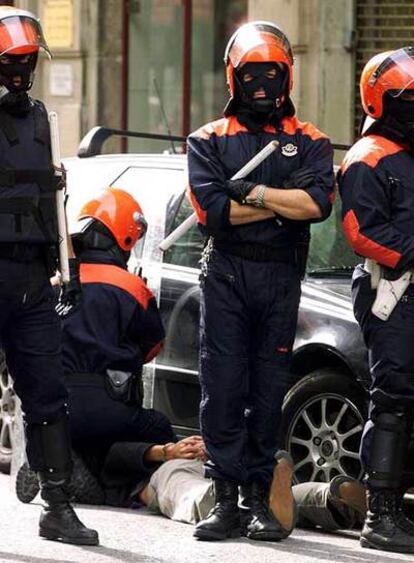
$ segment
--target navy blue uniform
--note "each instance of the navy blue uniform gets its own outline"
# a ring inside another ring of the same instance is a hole
[[[164,331],[155,298],[142,279],[130,273],[104,250],[90,250],[81,254],[82,303],[63,318],[63,330],[62,349],[65,378],[69,391],[70,421],[72,439],[75,447],[81,450],[96,446],[105,450],[117,441],[170,441],[174,438],[169,421],[159,412],[113,399],[108,393],[105,381],[107,369],[137,374],[140,378],[143,364],[153,359],[160,349],[164,338]]]
[[[42,103],[29,98],[27,112],[15,116],[0,107],[0,341],[16,391],[21,400],[26,426],[28,460],[35,471],[48,471],[59,466],[67,474],[70,465],[68,444],[61,444],[62,448],[67,450],[65,454],[59,453],[60,459],[59,464],[48,449],[38,440],[38,436],[47,425],[61,424],[66,415],[67,393],[64,384],[60,348],[60,321],[54,309],[55,301],[49,279],[51,272],[47,263],[50,248],[57,243],[55,196],[56,186],[51,161],[49,128],[46,110]],[[63,431],[60,439],[66,440]]]
[[[346,237],[357,254],[375,260],[386,268],[389,274],[399,277],[406,268],[414,267],[414,193],[412,189],[412,180],[414,176],[414,158],[404,145],[379,135],[369,134],[356,143],[346,155],[338,178],[343,207],[343,224]],[[369,361],[372,378],[370,420],[367,424],[362,444],[362,456],[366,466],[373,420],[381,413],[414,412],[414,286],[410,285],[387,321],[382,321],[370,312],[376,293],[371,287],[369,274],[360,266],[355,269],[353,280],[353,298],[355,315],[361,327],[369,352]]]
[[[334,183],[332,167],[332,150],[329,140],[310,124],[301,123],[295,118],[285,118],[278,130],[271,126],[259,133],[250,133],[233,115],[204,126],[188,138],[188,152],[190,196],[202,232],[211,238],[206,250],[201,279],[201,345],[200,366],[202,390],[201,425],[204,440],[211,460],[206,467],[207,476],[239,482],[256,481],[270,482],[274,463],[274,455],[278,446],[278,432],[282,402],[290,381],[289,370],[300,296],[300,276],[297,265],[297,249],[309,236],[309,222],[277,218],[236,226],[231,225],[229,219],[230,202],[225,183],[229,179],[270,141],[276,139],[280,142],[280,148],[249,175],[248,180],[278,188],[291,173],[301,167],[309,167],[315,172],[315,182],[305,189],[321,209],[321,221],[330,214]]]

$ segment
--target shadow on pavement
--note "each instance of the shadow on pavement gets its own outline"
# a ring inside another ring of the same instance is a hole
[[[73,563],[73,559],[59,559],[53,558],[53,559],[45,557],[38,557],[31,555],[26,555],[15,553],[9,553],[0,551],[0,561],[16,561],[20,563],[37,563],[35,562],[44,563]]]
[[[312,540],[307,540],[303,538],[293,537],[281,543],[274,544],[261,542],[261,545],[265,548],[274,550],[276,552],[285,552],[295,555],[305,555],[309,557],[314,557],[321,561],[351,563],[376,562],[381,561],[381,563],[392,562],[394,563],[398,561],[399,554],[395,553],[393,557],[387,556],[387,552],[378,550],[362,549],[354,550],[341,546],[337,549],[333,546],[329,546],[328,544]]]

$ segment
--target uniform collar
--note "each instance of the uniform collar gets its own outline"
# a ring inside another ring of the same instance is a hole
[[[104,250],[92,249],[84,250],[79,256],[80,263],[86,263],[101,264],[112,265],[127,269],[120,259],[108,254],[108,252]]]

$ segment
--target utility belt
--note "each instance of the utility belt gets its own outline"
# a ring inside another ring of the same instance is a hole
[[[366,259],[364,265],[365,271],[369,273],[371,277],[371,288],[376,290],[376,297],[370,311],[376,316],[383,321],[387,321],[399,301],[408,302],[408,299],[404,299],[406,291],[410,283],[414,283],[414,270],[407,270],[397,278],[391,279],[390,271],[386,269],[372,259]]]
[[[128,372],[117,370],[112,370],[108,369],[105,373],[71,373],[65,374],[65,378],[68,385],[73,384],[96,385],[104,388],[110,397],[112,399],[131,406],[142,406],[143,398],[143,387],[142,378],[140,373]]]
[[[0,258],[12,260],[18,262],[32,262],[46,257],[47,253],[47,247],[42,244],[34,244],[6,242],[0,242]]]
[[[296,248],[282,247],[278,248],[251,243],[226,243],[214,241],[214,248],[241,258],[257,262],[269,262],[273,261],[278,262],[283,262],[295,264],[297,263]]]

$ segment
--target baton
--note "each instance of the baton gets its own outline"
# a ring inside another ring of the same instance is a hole
[[[56,201],[59,239],[59,256],[61,279],[63,283],[68,283],[70,280],[68,251],[68,238],[64,200],[64,189],[58,189],[56,193]],[[54,172],[56,177],[61,178],[63,176],[60,149],[58,122],[58,117],[56,112],[49,112],[48,116],[50,127],[52,163],[54,167]]]
[[[279,141],[275,140],[269,142],[266,146],[249,161],[234,175],[232,176],[231,180],[236,180],[244,178],[255,169],[276,150],[279,145]],[[159,249],[163,251],[167,250],[197,222],[197,218],[195,213],[194,213],[188,217],[159,244]]]

